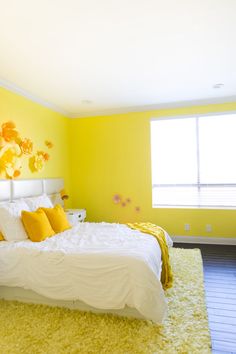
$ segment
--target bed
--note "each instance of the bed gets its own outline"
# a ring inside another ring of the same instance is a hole
[[[118,315],[149,319],[156,323],[161,323],[165,317],[167,305],[160,279],[162,265],[160,248],[156,240],[150,236],[121,224],[97,223],[79,223],[70,229],[38,243],[27,240],[14,242],[0,241],[0,298],[8,300],[18,300],[27,302],[47,304],[97,312],[113,313]],[[45,193],[55,202],[59,191],[63,186],[63,179],[48,179],[46,180],[34,180],[0,181],[0,190],[1,202],[38,195]],[[171,241],[166,233],[169,245]]]

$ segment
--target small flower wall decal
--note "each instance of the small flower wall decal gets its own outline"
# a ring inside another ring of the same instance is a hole
[[[122,198],[119,194],[115,194],[112,198],[113,202],[116,204],[120,204],[120,206],[124,208],[125,207],[126,207],[131,204],[132,204],[131,198],[127,197],[128,198]],[[134,207],[134,211],[138,213],[142,210],[141,209],[139,206],[135,206],[137,207]]]
[[[32,172],[37,172],[42,170],[50,157],[48,153],[44,151],[38,151],[33,155],[33,143],[30,138],[21,137],[20,133],[17,131],[15,123],[11,121],[9,121],[2,124],[0,128],[0,176],[4,178],[11,179],[19,177],[21,173],[23,158],[27,158],[29,163],[29,167]],[[48,141],[48,148],[52,148],[53,144]]]
[[[115,204],[119,204],[121,202],[121,198],[120,195],[116,194],[113,196],[113,201]]]

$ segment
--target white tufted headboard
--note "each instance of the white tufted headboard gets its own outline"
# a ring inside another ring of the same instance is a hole
[[[8,180],[0,180],[0,202],[13,201],[20,198],[24,198],[42,195],[42,194],[46,194],[53,199],[54,197],[55,199],[60,190],[64,188],[64,180],[61,178],[51,178],[47,179],[30,179]]]
[[[11,196],[11,184],[9,180],[0,180],[0,202],[5,201],[9,201]]]

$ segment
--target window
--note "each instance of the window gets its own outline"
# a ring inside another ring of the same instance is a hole
[[[187,117],[181,118],[158,119],[151,122],[152,189],[153,207],[191,207],[214,208],[236,208],[236,114],[225,114],[223,115]]]

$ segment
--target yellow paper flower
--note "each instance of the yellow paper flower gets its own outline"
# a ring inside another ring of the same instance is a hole
[[[51,156],[47,153],[43,151],[37,151],[37,155],[38,155],[42,156],[45,161],[48,161],[50,157]]]
[[[22,166],[21,157],[20,159],[21,154],[21,150],[19,145],[11,142],[4,145],[0,150],[0,174],[4,176],[6,178],[14,178],[19,176],[20,174],[20,170]]]
[[[53,148],[53,143],[51,141],[45,140],[45,144],[49,149]]]
[[[12,178],[16,178],[20,176],[21,172],[20,170],[15,170]]]
[[[44,153],[44,155],[43,156],[45,161],[48,161],[50,159],[50,155],[48,153]]]
[[[44,167],[45,166],[45,162],[49,159],[49,155],[46,153],[42,151],[38,151],[36,154],[29,159],[29,167],[32,173],[33,172],[37,172],[41,171]]]
[[[29,167],[31,171],[31,172],[35,173],[33,172],[37,172],[41,171],[44,168],[44,164],[45,162],[42,156],[38,155],[36,155],[32,156],[29,160]]]
[[[33,149],[33,144],[31,140],[27,138],[23,138],[25,139],[21,140],[20,145],[21,150],[23,154],[30,155],[32,153]]]
[[[41,171],[44,167],[45,161],[42,155],[36,155],[35,157],[34,166],[36,170],[37,171]]]
[[[6,142],[8,142],[16,140],[18,136],[19,135],[17,130],[14,128],[16,128],[14,123],[10,121],[7,122],[2,124],[2,130],[0,134]]]

